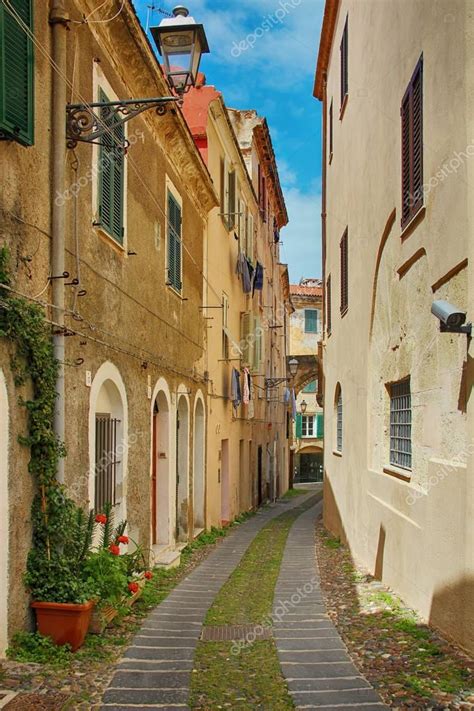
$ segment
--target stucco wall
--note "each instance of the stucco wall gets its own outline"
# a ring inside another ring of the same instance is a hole
[[[467,353],[466,336],[439,333],[437,320],[429,313],[432,299],[445,298],[473,314],[471,273],[464,265],[452,277],[448,274],[467,257],[472,218],[467,186],[473,160],[467,157],[441,179],[429,179],[472,141],[472,108],[466,100],[466,87],[472,87],[472,51],[468,40],[473,27],[468,3],[428,2],[400,3],[341,2],[329,65],[326,108],[334,101],[334,154],[327,168],[327,241],[326,274],[332,279],[332,334],[325,338],[325,442],[335,442],[334,396],[339,381],[343,392],[343,456],[337,456],[326,446],[325,523],[348,540],[355,559],[379,575],[427,618],[466,647],[472,648],[473,519],[472,514],[472,356]],[[424,61],[424,182],[430,185],[425,195],[425,213],[414,228],[402,236],[400,224],[400,103],[421,53]],[[411,375],[413,426],[413,469],[406,482],[385,471],[389,459],[388,396],[387,383]],[[349,18],[349,98],[340,121],[339,44],[347,14]],[[349,232],[349,310],[342,319],[339,313],[340,268],[339,241],[347,225]],[[446,275],[446,284],[431,288]]]

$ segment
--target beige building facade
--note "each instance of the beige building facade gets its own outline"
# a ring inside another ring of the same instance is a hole
[[[168,565],[179,561],[179,548],[205,525],[205,470],[207,381],[203,366],[206,324],[202,310],[205,231],[208,213],[220,200],[181,112],[170,107],[162,116],[151,110],[139,114],[112,135],[108,123],[103,145],[80,142],[70,149],[57,127],[66,125],[66,102],[85,104],[129,98],[168,96],[169,88],[129,1],[113,23],[81,24],[98,3],[81,0],[58,3],[37,1],[26,24],[37,40],[35,49],[15,17],[5,23],[6,8],[1,5],[3,41],[13,33],[29,54],[31,70],[24,106],[16,105],[18,125],[25,109],[25,122],[19,133],[6,119],[14,110],[2,104],[3,140],[0,144],[0,244],[9,250],[13,290],[29,302],[41,304],[48,322],[60,320],[53,333],[66,333],[63,358],[65,377],[64,481],[68,494],[79,504],[101,510],[107,499],[113,503],[116,520],[127,519],[129,537],[153,553],[155,561]],[[30,517],[33,483],[28,470],[29,451],[17,442],[26,429],[26,413],[17,398],[31,396],[28,385],[15,387],[10,360],[15,351],[7,339],[0,339],[0,530],[5,543],[0,554],[0,573],[9,586],[0,603],[0,656],[13,633],[29,625],[28,596],[23,584],[26,557],[31,544]],[[52,216],[58,207],[62,209],[61,250],[65,265],[57,274],[51,255],[59,252]],[[62,190],[55,194],[52,182],[58,141],[63,152],[64,178]],[[64,284],[64,306],[54,318],[52,283],[60,277]],[[57,89],[58,71],[64,87],[64,101],[50,98]],[[126,138],[127,152],[112,143]],[[54,44],[53,33],[64,33]]]
[[[440,321],[430,313],[433,300],[446,300],[474,319],[473,238],[473,209],[469,186],[472,181],[473,90],[472,4],[468,2],[408,3],[391,3],[326,0],[314,93],[323,103],[324,138],[323,165],[323,245],[325,300],[322,387],[325,413],[325,464],[324,519],[327,527],[348,542],[354,558],[390,586],[431,623],[471,651],[474,646],[474,510],[474,422],[472,341],[463,333],[440,332]]]
[[[265,387],[265,378],[275,371],[286,372],[286,343],[272,334],[276,327],[275,308],[285,313],[290,297],[283,293],[282,268],[278,261],[278,244],[267,226],[278,219],[278,229],[287,222],[286,212],[277,177],[270,182],[264,212],[257,175],[263,176],[265,163],[259,152],[256,129],[263,127],[263,121],[251,111],[252,123],[248,125],[243,115],[227,108],[220,93],[201,76],[199,85],[187,94],[184,104],[184,114],[218,191],[221,204],[210,213],[207,228],[204,285],[205,302],[203,307],[207,328],[204,366],[208,383],[207,526],[230,522],[235,516],[283,493],[288,485],[288,454],[286,430],[286,408],[283,400],[276,402]],[[269,142],[267,126],[259,140]],[[270,315],[263,307],[269,303]],[[241,138],[245,134],[248,145]]]

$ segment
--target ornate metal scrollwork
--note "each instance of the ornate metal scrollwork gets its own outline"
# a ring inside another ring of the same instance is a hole
[[[168,104],[178,102],[179,97],[157,97],[159,98],[137,99],[108,102],[100,102],[88,104],[68,104],[66,108],[66,135],[67,147],[72,149],[76,147],[78,142],[84,142],[101,145],[103,136],[111,133],[139,114],[154,107],[157,114],[161,116],[166,113]],[[116,149],[126,150],[129,143],[125,138],[123,144]]]

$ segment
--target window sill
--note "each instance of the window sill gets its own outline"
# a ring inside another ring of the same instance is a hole
[[[166,285],[167,289],[182,301],[186,300],[183,295],[182,292],[178,291],[175,287],[168,283],[166,283]]]
[[[343,101],[341,105],[339,117],[339,120],[342,121],[346,108],[348,101],[348,93],[346,93],[344,97]]]
[[[332,453],[333,455],[342,458],[342,452],[334,449],[333,448]]]
[[[383,467],[383,472],[398,479],[402,480],[406,482],[411,482],[411,471],[407,470],[401,469],[393,465]]]
[[[423,219],[426,213],[426,206],[423,205],[418,211],[402,229],[400,237],[402,241],[406,240],[412,233]]]
[[[120,256],[126,256],[126,249],[124,245],[119,242],[112,236],[99,224],[94,224],[93,226],[100,238],[116,251]]]

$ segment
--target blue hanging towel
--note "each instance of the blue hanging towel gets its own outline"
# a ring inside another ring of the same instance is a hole
[[[263,289],[264,277],[264,268],[258,261],[256,265],[253,287],[253,291],[257,290],[261,291]]]
[[[233,404],[234,408],[237,409],[241,403],[242,399],[241,393],[240,378],[240,374],[237,369],[233,368],[232,372],[231,387],[231,397]]]

